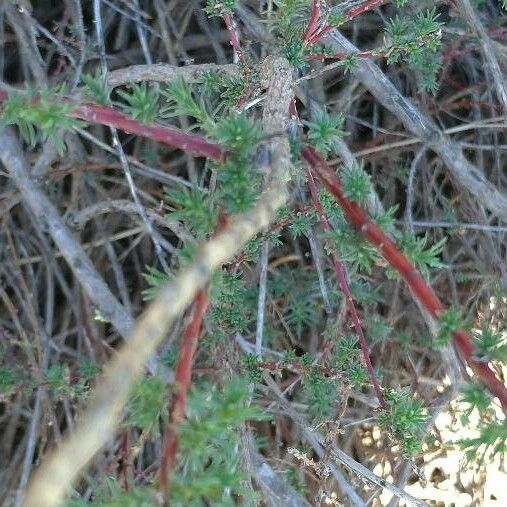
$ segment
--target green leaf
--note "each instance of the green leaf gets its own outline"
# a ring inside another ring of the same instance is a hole
[[[167,389],[163,380],[160,377],[154,376],[141,379],[133,386],[127,405],[127,415],[124,425],[133,426],[139,428],[151,438],[156,437],[159,432],[160,424],[160,418],[165,415],[167,407]]]
[[[165,90],[160,93],[167,99],[167,105],[162,108],[160,114],[164,117],[177,117],[187,115],[192,117],[197,121],[197,125],[207,131],[212,131],[215,126],[215,122],[208,112],[203,99],[195,99],[191,86],[181,77],[180,76],[167,86]]]
[[[494,360],[502,362],[507,362],[507,344],[506,333],[494,333],[491,329],[487,328],[476,334],[474,342],[477,349],[476,355],[480,358],[488,360]]]
[[[227,148],[233,151],[236,156],[244,158],[252,155],[261,137],[261,126],[257,121],[249,118],[244,114],[234,114],[220,121],[215,130],[214,134],[216,139]]]
[[[173,209],[166,217],[172,220],[181,220],[197,237],[202,238],[211,233],[214,229],[217,218],[217,209],[213,206],[210,195],[206,195],[194,188],[190,189],[184,186],[180,186],[173,188],[166,187],[164,190],[167,201]]]
[[[346,171],[342,171],[342,175],[341,177],[345,196],[350,199],[362,205],[365,204],[372,191],[371,178],[363,169],[358,166],[355,166]]]
[[[95,75],[89,74],[82,74],[82,80],[85,84],[84,90],[86,94],[90,96],[96,103],[104,105],[108,104],[109,100],[110,91],[108,88],[107,83],[103,78],[103,77],[100,73],[99,69],[96,69]]]
[[[312,122],[303,122],[308,128],[307,138],[314,145],[317,150],[324,154],[326,154],[333,149],[334,144],[341,139],[347,133],[343,128],[344,118],[342,114],[328,114],[325,109],[318,109],[315,114]]]
[[[69,116],[75,105],[64,101],[65,86],[61,85],[53,88],[44,88],[37,96],[32,90],[26,94],[13,93],[2,105],[0,112],[0,128],[9,125],[16,125],[19,129],[21,135],[26,142],[33,145],[37,140],[37,129],[40,130],[42,140],[51,139],[60,155],[65,151],[64,138],[61,131],[69,130],[81,125],[80,121]]]
[[[427,279],[429,276],[429,270],[432,268],[441,269],[447,267],[439,258],[446,242],[446,237],[443,238],[429,248],[426,248],[429,238],[427,233],[421,237],[412,236],[407,233],[403,233],[400,243],[400,247],[408,258],[423,274]]]
[[[118,95],[124,99],[129,104],[126,108],[129,115],[143,123],[148,123],[152,122],[156,119],[158,112],[158,106],[159,94],[158,89],[149,86],[143,82],[144,83],[130,85],[131,90],[130,94],[120,90],[117,91]]]
[[[466,329],[467,323],[463,319],[458,311],[452,308],[450,308],[440,315],[439,328],[438,333],[433,342],[433,345],[437,348],[443,348],[450,344],[453,334],[460,329]]]
[[[160,271],[154,267],[147,266],[147,272],[143,274],[143,278],[144,277],[148,284],[148,288],[144,289],[141,293],[144,301],[148,301],[153,299],[156,295],[162,286],[166,284],[169,281],[170,277],[167,273]]]
[[[392,432],[399,440],[405,452],[411,455],[417,454],[420,450],[422,443],[418,434],[423,430],[428,417],[424,408],[422,401],[411,398],[408,389],[385,389],[384,396],[388,404],[388,408],[380,413],[377,419],[380,426],[385,429]]]

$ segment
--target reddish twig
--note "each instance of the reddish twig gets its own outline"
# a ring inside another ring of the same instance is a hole
[[[345,15],[345,21],[349,21],[362,14],[373,9],[381,6],[390,0],[367,0],[359,5],[349,10]]]
[[[170,423],[166,427],[164,434],[164,445],[161,462],[160,477],[160,483],[162,492],[164,496],[168,494],[169,489],[169,475],[174,466],[179,443],[178,437],[174,426],[178,424],[185,418],[186,404],[191,380],[191,376],[194,356],[196,351],[203,318],[208,307],[209,301],[207,290],[202,290],[197,294],[192,307],[190,320],[183,333],[181,347],[175,371],[175,379],[177,386],[177,391],[171,415]]]
[[[320,15],[320,0],[313,0],[312,8],[309,22],[305,31],[303,35],[303,44],[307,45],[310,44],[313,37],[318,30],[318,26]]]
[[[217,144],[209,141],[202,136],[194,134],[187,133],[175,128],[152,123],[143,123],[137,120],[133,119],[111,107],[94,104],[80,104],[69,112],[69,116],[87,121],[91,123],[100,124],[114,127],[122,131],[150,139],[182,150],[195,155],[210,158],[217,161],[224,161],[227,155],[227,151]]]
[[[391,239],[377,226],[370,219],[364,210],[356,203],[349,200],[344,194],[342,185],[338,177],[333,170],[314,148],[307,146],[301,150],[302,156],[315,172],[319,179],[339,204],[348,220],[371,244],[375,246],[386,260],[400,275],[405,281],[415,296],[432,318],[439,320],[446,308],[419,272],[410,262]],[[464,331],[458,330],[453,335],[453,342],[459,352],[477,376],[494,396],[498,397],[503,408],[507,409],[507,390],[503,383],[499,381],[490,365],[476,357],[476,350],[470,335]]]
[[[309,38],[308,43],[309,44],[315,44],[335,28],[334,26],[330,25],[325,25],[323,28],[317,31]]]
[[[226,13],[222,15],[222,17],[226,26],[230,43],[234,51],[237,56],[240,63],[244,63],[245,59],[238,40],[235,29],[233,18],[230,13]]]
[[[170,420],[165,429],[164,436],[164,445],[161,462],[160,475],[160,484],[163,495],[168,495],[169,489],[169,475],[175,464],[179,443],[175,427],[185,418],[187,399],[191,381],[193,362],[197,347],[203,319],[209,304],[208,290],[204,289],[197,293],[192,307],[189,321],[183,333],[181,346],[175,370],[175,380],[177,389]],[[220,212],[214,235],[224,230],[229,222],[226,214]]]
[[[334,29],[335,27],[326,23],[322,28],[318,29],[318,25],[320,14],[320,0],[313,0],[312,9],[310,20],[303,36],[303,43],[306,45],[310,45],[315,44]],[[366,1],[345,13],[343,20],[345,22],[349,21],[364,13],[382,5],[388,2],[390,0],[366,0]]]
[[[336,253],[333,253],[333,266],[338,279],[341,290],[345,297],[348,308],[360,346],[368,373],[381,408],[385,409],[387,405],[384,398],[381,387],[377,379],[371,362],[369,349],[354,302],[346,276],[345,268]],[[324,231],[329,231],[330,227],[329,223],[318,195],[317,188],[312,173],[307,167],[305,170],[307,180],[311,195],[312,201],[320,219]]]

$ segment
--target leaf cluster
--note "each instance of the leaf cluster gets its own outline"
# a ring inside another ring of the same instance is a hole
[[[464,320],[459,311],[453,308],[448,309],[440,315],[438,332],[433,342],[434,348],[444,348],[450,344],[454,333],[460,329],[466,329],[468,326],[466,321]]]
[[[344,117],[341,113],[329,114],[325,108],[315,110],[313,121],[307,121],[303,122],[308,128],[307,137],[310,143],[320,152],[325,155],[332,151],[336,142],[343,138],[347,132],[343,129],[344,121]]]
[[[136,427],[142,430],[148,437],[153,438],[158,435],[162,416],[164,418],[167,408],[167,388],[162,378],[156,376],[141,378],[134,386],[129,396],[129,400],[127,404],[127,414],[124,425]]]
[[[422,441],[420,435],[423,430],[428,417],[424,408],[422,401],[411,398],[407,389],[389,389],[384,392],[384,396],[388,404],[388,408],[380,413],[377,418],[379,425],[384,429],[390,432],[399,442],[404,452],[410,455],[414,455],[420,452]]]
[[[128,104],[125,109],[129,115],[143,123],[149,123],[154,121],[157,117],[159,110],[159,92],[157,87],[150,86],[143,82],[144,83],[130,85],[130,93],[120,90],[117,91],[118,95],[124,99]]]
[[[239,471],[241,451],[237,444],[240,437],[238,432],[246,420],[262,420],[267,418],[256,407],[245,403],[249,388],[243,381],[233,380],[220,390],[214,385],[205,383],[190,392],[187,408],[187,419],[177,428],[180,444],[179,461],[180,467],[171,478],[170,499],[172,505],[204,507],[204,505],[235,505],[233,500],[238,494],[245,500],[253,499],[252,492],[244,487],[245,474]]]
[[[16,125],[21,135],[26,142],[33,146],[39,140],[43,141],[50,139],[54,144],[59,154],[63,154],[65,147],[62,131],[69,130],[80,125],[79,121],[69,116],[74,106],[64,100],[65,86],[61,85],[53,88],[45,88],[37,94],[33,91],[26,93],[11,93],[0,109],[0,128],[10,125]]]
[[[441,62],[438,52],[441,45],[441,28],[443,24],[438,20],[439,16],[435,8],[409,16],[397,16],[388,22],[386,28],[387,38],[385,42],[385,50],[387,54],[387,64],[393,64],[402,60],[407,62],[411,68],[419,72],[422,77],[422,88],[429,93],[435,93],[437,86],[436,76],[441,66]]]

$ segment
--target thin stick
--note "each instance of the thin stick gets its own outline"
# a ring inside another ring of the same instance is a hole
[[[263,337],[266,294],[268,264],[269,240],[266,239],[262,248],[260,262],[261,272],[260,270],[259,285],[258,305],[255,344],[255,353],[259,360],[262,356]]]

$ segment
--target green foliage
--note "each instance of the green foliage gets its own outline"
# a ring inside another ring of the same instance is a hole
[[[104,486],[94,488],[94,498],[93,503],[83,499],[75,499],[66,501],[61,507],[87,507],[91,506],[96,507],[152,507],[155,503],[155,497],[156,493],[153,489],[146,487],[135,487],[127,491],[122,489],[118,484],[115,479],[111,477],[106,477]]]
[[[49,367],[46,372],[46,380],[48,384],[50,389],[55,395],[63,397],[69,396],[72,392],[70,384],[68,367],[60,364],[56,364]]]
[[[297,336],[301,338],[304,329],[316,323],[319,317],[316,305],[316,300],[310,292],[300,290],[290,296],[286,320],[287,324],[293,328]]]
[[[363,205],[365,204],[369,196],[372,191],[371,178],[361,167],[353,167],[349,170],[342,172],[342,182],[345,196],[351,200]]]
[[[158,109],[159,93],[158,88],[150,87],[145,83],[130,85],[131,93],[129,93],[119,90],[117,91],[118,95],[124,99],[129,104],[126,108],[129,115],[143,123],[149,123],[154,121],[158,114]]]
[[[19,375],[12,369],[5,366],[0,366],[0,397],[9,394],[14,390],[16,386],[20,381]]]
[[[502,362],[507,362],[507,344],[505,332],[503,333],[499,332],[495,333],[491,329],[487,328],[482,330],[482,332],[477,334],[474,341],[477,349],[476,355],[480,358],[488,360],[494,360]]]
[[[218,191],[219,203],[230,214],[247,211],[254,203],[259,193],[260,187],[260,175],[251,169],[252,163],[251,159],[261,134],[260,125],[243,114],[236,114],[223,119],[218,123],[214,131],[215,138],[223,145],[232,151],[227,161],[218,167],[218,180],[220,187]]]
[[[250,80],[248,76],[252,71],[252,68],[247,68],[247,73],[236,76],[226,74],[215,71],[209,71],[205,73],[201,79],[201,84],[204,95],[217,95],[221,98],[221,103],[217,108],[217,112],[223,105],[227,111],[236,106],[247,93],[250,86]]]
[[[169,281],[170,277],[167,273],[161,271],[154,267],[146,266],[147,272],[142,274],[148,284],[148,287],[142,291],[143,300],[146,301],[152,300],[156,295],[161,287]]]
[[[446,266],[439,258],[446,242],[446,238],[443,238],[428,248],[426,248],[429,238],[427,233],[421,237],[417,237],[413,236],[408,233],[403,233],[399,245],[400,248],[411,262],[420,270],[427,280],[429,277],[429,271],[431,268],[440,269],[446,267]]]
[[[273,24],[273,28],[277,31],[285,41],[294,40],[301,40],[309,18],[311,4],[311,0],[274,0],[277,7],[276,18]]]
[[[245,375],[245,376],[250,383],[259,383],[262,379],[262,372],[259,367],[259,358],[254,354],[246,354],[242,360],[242,365]]]
[[[251,313],[245,303],[247,292],[246,288],[242,279],[241,273],[234,273],[223,270],[218,272],[214,276],[210,294],[211,310],[210,315],[217,327],[227,334],[237,331],[242,332],[246,331],[251,318]]]
[[[347,377],[350,382],[352,387],[357,389],[369,383],[369,376],[366,370],[363,365],[359,362],[355,362],[350,365],[347,371]]]
[[[291,64],[297,69],[304,69],[307,65],[307,52],[310,49],[303,44],[303,34],[309,18],[311,5],[310,0],[280,0],[275,2],[277,6],[276,16],[272,24],[272,29],[280,35],[284,55]]]
[[[345,74],[350,73],[357,69],[359,62],[358,57],[353,54],[349,54],[343,58],[342,63],[344,68],[344,72]]]
[[[443,348],[450,344],[454,332],[460,329],[466,329],[467,324],[463,319],[460,313],[455,308],[450,308],[440,315],[439,328],[438,333],[433,342],[433,345],[437,348]]]
[[[213,231],[217,218],[217,211],[213,204],[210,196],[205,194],[194,188],[190,189],[184,186],[179,186],[174,188],[165,187],[164,191],[167,202],[175,209],[167,215],[168,219],[182,221],[197,237],[202,239]]]
[[[246,160],[230,158],[228,161],[221,165],[218,171],[218,181],[220,186],[217,192],[219,203],[227,213],[232,214],[244,212],[251,208],[254,204],[259,194],[260,188],[260,175],[254,172]]]
[[[238,470],[241,457],[241,446],[238,446],[239,432],[245,420],[261,420],[267,418],[255,407],[245,403],[248,393],[248,388],[246,383],[235,380],[220,389],[215,385],[205,384],[198,389],[194,388],[190,394],[187,409],[187,418],[177,429],[180,441],[179,463],[181,468],[171,477],[170,498],[171,505],[179,506],[200,507],[206,505],[235,506],[233,499],[237,495],[242,495],[244,500],[253,499],[252,492],[244,487],[243,482],[246,476]]]
[[[316,420],[322,420],[331,416],[338,397],[337,394],[338,384],[336,380],[327,378],[322,374],[318,365],[310,365],[304,374],[302,383],[305,401],[308,405],[308,411],[310,416]]]
[[[87,382],[93,379],[100,373],[101,369],[100,365],[87,358],[81,358],[79,362],[79,373],[83,381]]]
[[[412,16],[401,17],[397,16],[389,21],[386,28],[386,32],[389,38],[385,43],[385,50],[388,56],[387,63],[392,64],[402,60],[406,61],[411,68],[421,73],[423,89],[431,93],[436,93],[436,76],[441,65],[438,53],[441,43],[441,28],[443,24],[438,21],[439,15],[434,8],[425,12],[420,12]]]
[[[328,23],[329,25],[337,28],[344,24],[346,21],[346,19],[343,13],[336,11],[332,11],[329,15],[328,19]]]
[[[370,273],[374,265],[380,258],[380,256],[375,248],[362,236],[349,228],[334,228],[329,235],[334,242],[332,246],[326,246],[327,253],[331,255],[336,251],[341,261],[347,263],[351,268],[353,273],[363,272]]]
[[[293,215],[292,222],[290,226],[290,230],[294,239],[296,239],[302,236],[308,237],[314,225],[315,220],[315,215],[310,215],[300,212],[298,212]]]
[[[224,146],[232,151],[236,157],[246,158],[251,155],[260,139],[261,133],[261,129],[260,124],[256,121],[251,119],[244,114],[236,114],[222,120],[217,126],[215,132],[215,138]]]
[[[195,98],[191,87],[182,77],[178,77],[166,87],[162,94],[166,98],[167,104],[161,110],[160,114],[164,117],[176,117],[188,115],[197,121],[197,126],[209,132],[213,130],[215,126],[215,122],[208,112],[205,104],[203,98]]]
[[[305,47],[303,43],[300,39],[291,39],[285,43],[284,48],[284,55],[287,59],[296,69],[301,70],[305,68],[308,65],[305,53]]]
[[[12,93],[6,101],[2,104],[0,112],[0,128],[10,125],[16,125],[23,139],[33,146],[39,139],[43,141],[50,139],[54,144],[60,156],[66,150],[61,130],[69,130],[81,124],[77,119],[72,118],[67,114],[75,107],[70,103],[64,101],[65,84],[56,87],[43,89],[38,95],[31,91],[24,94]],[[40,136],[37,135],[37,130],[40,130]]]
[[[507,451],[507,421],[483,421],[479,424],[477,437],[461,439],[456,442],[465,452],[466,465],[470,465],[474,464],[478,467],[482,466],[485,462],[489,460],[495,455],[504,456]]]
[[[399,441],[401,446],[405,453],[412,455],[417,454],[420,450],[422,443],[419,435],[423,429],[428,417],[424,409],[422,401],[411,398],[408,390],[404,389],[397,390],[389,389],[384,392],[384,396],[388,404],[388,409],[381,412],[377,419],[380,426],[384,429],[391,432]]]
[[[134,386],[131,391],[127,405],[127,415],[124,425],[133,426],[141,429],[147,436],[152,438],[156,437],[159,431],[160,423],[160,418],[165,416],[167,404],[167,389],[163,379],[157,376],[140,379]]]
[[[344,118],[342,114],[328,114],[326,109],[318,109],[315,113],[313,122],[303,122],[308,128],[307,139],[314,145],[317,150],[326,155],[333,150],[335,143],[341,139],[347,133],[343,128]]]
[[[392,236],[399,236],[395,228],[395,215],[398,209],[398,205],[394,205],[384,212],[380,214],[374,218],[374,223],[381,229]]]
[[[481,415],[485,416],[491,413],[491,407],[492,399],[484,389],[482,386],[470,384],[463,387],[462,397],[462,401],[468,405],[468,408],[464,409],[461,414],[461,419],[464,424],[468,424],[470,415],[476,408]]]
[[[335,348],[334,361],[336,368],[340,369],[344,369],[348,366],[351,361],[357,357],[358,352],[358,348],[357,337],[354,335],[346,335],[339,338],[335,344]]]
[[[221,16],[228,13],[232,12],[236,4],[237,0],[207,0],[206,6],[202,9],[210,16]]]
[[[108,104],[110,92],[106,82],[98,69],[96,69],[95,75],[89,74],[82,74],[82,80],[85,84],[84,91],[86,95],[90,96],[95,102],[99,104],[104,105]]]
[[[325,213],[328,219],[332,225],[336,228],[340,228],[343,226],[348,227],[346,220],[340,207],[334,198],[330,193],[325,190],[321,190],[319,193],[319,199],[323,207]]]

